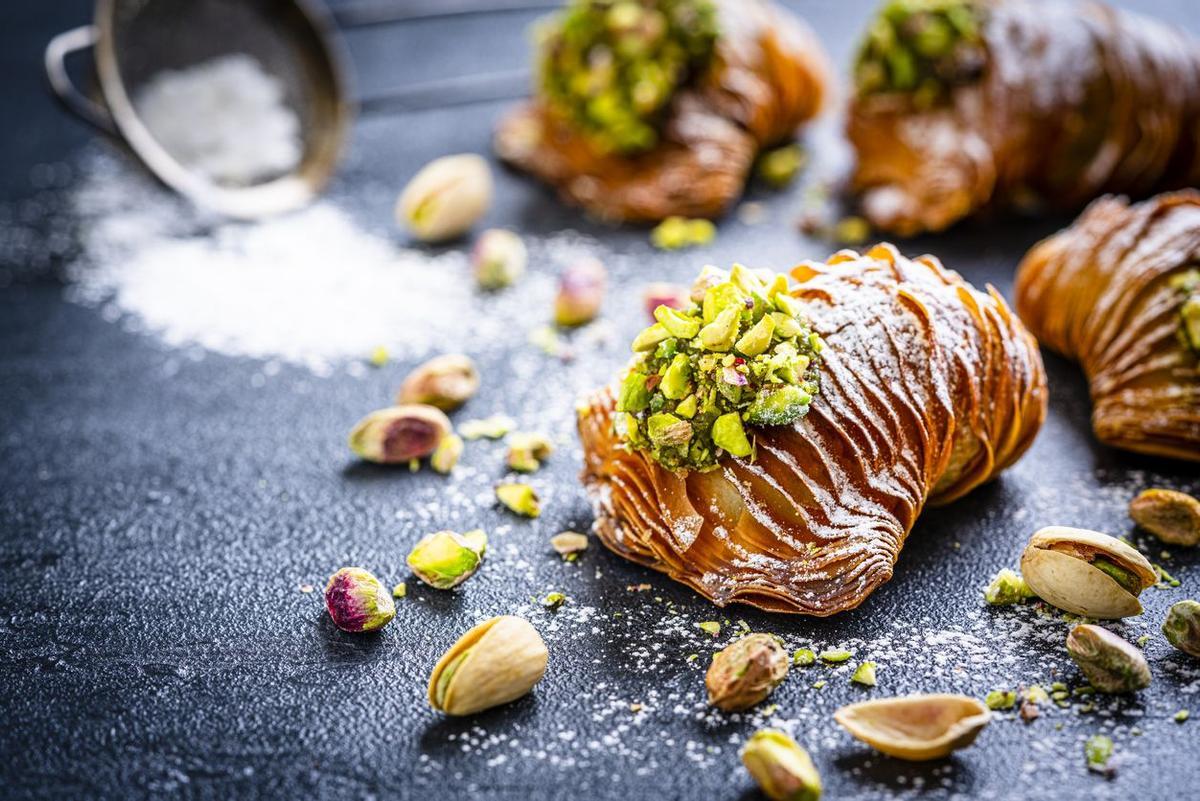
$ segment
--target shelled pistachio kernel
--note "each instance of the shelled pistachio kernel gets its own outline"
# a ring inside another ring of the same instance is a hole
[[[849,681],[866,686],[873,687],[877,685],[877,666],[875,662],[867,661],[859,664],[851,676]]]
[[[549,654],[544,642],[534,627],[522,618],[511,616],[502,616],[490,619],[470,629],[442,656],[432,671],[428,686],[428,698],[433,708],[453,716],[468,715],[510,702],[528,693],[543,678]]]
[[[1084,749],[1088,769],[1094,772],[1107,773],[1111,770],[1108,763],[1113,753],[1114,747],[1111,738],[1103,735],[1094,735],[1087,740]]]
[[[554,451],[553,445],[544,434],[533,432],[516,432],[510,435],[508,443],[507,465],[510,469],[521,472],[534,472],[541,466],[541,462],[548,458]]]
[[[360,420],[349,435],[349,446],[354,453],[366,461],[384,464],[405,464],[432,454],[442,439],[452,431],[450,421],[442,411],[432,406],[421,404],[405,404],[375,411]]]
[[[557,534],[550,539],[551,547],[567,561],[571,561],[588,548],[589,542],[587,535],[572,531],[565,531]]]
[[[343,567],[333,574],[328,581],[325,590],[325,601],[328,612],[335,625],[344,631],[355,633],[375,631],[383,627],[393,619],[396,611],[392,597],[377,578],[367,570],[355,567]]]
[[[500,503],[513,512],[520,515],[532,518],[539,516],[541,508],[540,501],[536,492],[530,485],[520,482],[507,482],[496,485],[495,494]]]
[[[985,697],[984,702],[987,707],[992,710],[1007,710],[1011,709],[1015,706],[1017,699],[1017,692],[1009,690],[991,690]]]
[[[433,533],[421,539],[408,554],[407,564],[416,576],[425,583],[437,589],[450,589],[469,579],[478,569],[481,563],[483,549],[478,541],[469,541],[466,536],[448,530]]]
[[[678,216],[669,216],[650,232],[651,243],[656,247],[665,250],[674,250],[710,244],[716,238],[716,227],[711,221],[703,218],[690,219]]]
[[[476,154],[460,154],[436,159],[425,166],[407,184],[398,199],[395,212],[398,223],[407,227],[414,236],[423,241],[431,242],[442,241],[465,233],[490,207],[493,191],[491,171],[486,161]]]
[[[400,582],[393,586],[392,592],[393,598],[405,598],[407,595],[407,586],[406,582]]]
[[[430,465],[436,472],[444,474],[450,473],[458,462],[464,448],[464,444],[462,438],[454,434],[448,434],[441,441],[430,457]]]
[[[1164,489],[1153,488],[1141,492],[1129,505],[1129,515],[1138,526],[1154,535],[1164,542],[1175,545],[1192,546],[1200,544],[1200,500],[1185,493]]]
[[[824,662],[831,664],[836,664],[848,661],[849,659],[853,657],[853,653],[844,649],[828,649],[818,653],[818,658]]]
[[[506,415],[498,414],[486,418],[467,420],[460,424],[458,428],[461,435],[465,440],[490,439],[495,440],[503,437],[515,426],[515,421]]]
[[[1162,631],[1171,645],[1183,652],[1200,659],[1200,602],[1193,600],[1183,600],[1172,605],[1162,626]]]
[[[459,407],[477,392],[480,385],[480,378],[473,360],[462,354],[445,354],[430,359],[412,370],[403,381],[397,395],[397,404],[419,403],[434,406],[445,411],[450,411]]]
[[[818,801],[822,791],[820,777],[808,753],[784,732],[776,729],[762,729],[751,736],[742,750],[742,762],[766,797],[772,801]]]
[[[788,656],[779,639],[769,634],[751,633],[737,640],[716,654],[707,671],[705,680],[709,704],[725,711],[737,711],[749,708],[762,701],[787,675],[789,664]]]
[[[1074,627],[1066,639],[1066,650],[1096,690],[1107,693],[1119,693],[1132,692],[1149,686],[1151,679],[1149,667],[1141,651],[1118,636],[1098,626],[1083,624]]]
[[[486,290],[502,289],[512,285],[524,275],[527,262],[527,250],[520,236],[508,229],[488,229],[479,236],[472,250],[471,259],[476,282],[479,287]]]
[[[722,456],[753,457],[754,447],[746,427],[786,425],[805,415],[818,388],[817,362],[823,344],[801,317],[801,306],[787,294],[787,278],[735,265],[728,274],[709,267],[698,278],[691,306],[682,310],[660,307],[655,311],[656,323],[641,332],[633,342],[634,355],[619,386],[614,423],[618,435],[632,447],[643,450],[667,469],[712,469]]]
[[[696,624],[699,629],[714,637],[718,636],[721,630],[721,624],[715,621],[703,621]]]
[[[1005,568],[1000,570],[986,589],[984,593],[985,601],[991,605],[1007,605],[1019,603],[1035,596],[1021,576],[1011,569]]]
[[[555,591],[549,593],[543,598],[541,602],[544,607],[553,610],[561,606],[567,601],[567,597],[564,593]]]
[[[794,652],[793,659],[793,664],[800,666],[810,666],[814,664],[816,660],[816,656],[813,649],[799,649]]]
[[[592,321],[599,313],[604,297],[607,280],[607,272],[602,263],[593,258],[586,258],[569,264],[561,273],[554,308],[554,319],[556,324],[563,327],[576,327]]]

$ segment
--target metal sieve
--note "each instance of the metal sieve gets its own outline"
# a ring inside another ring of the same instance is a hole
[[[353,114],[341,41],[325,10],[310,0],[96,0],[94,23],[56,35],[45,50],[45,66],[52,90],[70,110],[99,129],[120,138],[155,176],[168,186],[203,206],[236,218],[253,218],[293,209],[312,201],[334,172]],[[225,185],[183,165],[161,144],[141,120],[131,99],[148,81],[163,70],[187,68],[235,52],[250,55],[286,88],[284,100],[301,121],[302,155],[296,167],[288,173],[245,186]],[[74,85],[65,66],[68,55],[93,47],[98,96],[90,98]]]

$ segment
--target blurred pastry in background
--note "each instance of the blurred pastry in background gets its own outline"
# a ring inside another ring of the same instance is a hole
[[[1096,436],[1108,445],[1137,452],[1200,461],[1200,191],[1184,191],[1160,195],[1132,206],[1119,197],[1096,200],[1072,226],[1036,245],[1024,258],[1015,281],[1016,305],[1021,318],[1044,345],[1080,362],[1088,378],[1094,407],[1092,421]]]
[[[721,214],[741,193],[759,151],[792,138],[801,124],[819,113],[829,92],[830,72],[826,55],[808,26],[783,9],[766,0],[572,0],[565,9],[541,24],[538,31],[537,82],[535,99],[507,114],[495,135],[495,149],[503,160],[556,187],[565,199],[606,220],[653,222],[670,216],[709,217]]]
[[[876,228],[904,235],[940,230],[988,206],[1034,211],[1044,208],[1074,209],[1109,191],[1142,196],[1155,191],[1200,185],[1200,43],[1164,23],[1097,3],[1038,0],[888,0],[869,25],[857,57],[847,131],[858,158],[852,181],[865,215]]]
[[[1046,377],[1036,342],[995,291],[980,292],[928,255],[911,261],[884,243],[863,253],[841,250],[826,262],[803,262],[786,278],[736,266],[728,273],[705,267],[686,310],[658,307],[655,323],[636,337],[631,362],[616,386],[595,393],[580,406],[578,423],[584,452],[583,482],[596,510],[596,533],[613,552],[668,574],[721,606],[735,601],[774,611],[826,616],[857,606],[890,577],[905,539],[925,505],[949,503],[994,477],[1018,459],[1032,443],[1046,414]]]

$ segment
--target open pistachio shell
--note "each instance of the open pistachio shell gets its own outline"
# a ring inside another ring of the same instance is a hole
[[[1052,526],[1040,530],[1033,535],[1022,556],[1021,571],[1026,582],[1036,595],[1056,607],[1075,614],[1101,619],[1115,619],[1138,615],[1143,611],[1137,594],[1157,581],[1157,576],[1152,566],[1136,549],[1113,537],[1089,530]],[[1095,566],[1098,558],[1119,569],[1129,577],[1129,587],[1123,586],[1109,573]]]
[[[543,677],[548,659],[548,651],[541,637],[531,624],[518,616],[499,616],[483,622],[466,632],[439,660],[432,671],[428,686],[428,699],[434,708],[449,715],[458,716],[467,715],[510,702],[528,693]]]
[[[889,756],[912,761],[925,761],[945,757],[953,751],[970,745],[990,720],[990,713],[983,703],[971,697],[949,694],[915,694],[906,696],[877,699],[844,706],[835,712],[835,720],[853,736]]]

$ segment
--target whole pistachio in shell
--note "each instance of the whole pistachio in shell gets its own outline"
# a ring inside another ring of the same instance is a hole
[[[1123,618],[1140,614],[1143,610],[1137,595],[1159,580],[1155,570],[1142,554],[1129,545],[1113,537],[1091,530],[1052,526],[1040,530],[1033,535],[1022,556],[1021,571],[1027,585],[1037,596],[1056,607],[1083,616],[1104,619]]]
[[[726,711],[736,711],[746,709],[762,701],[787,675],[790,660],[781,642],[770,634],[754,633],[742,637],[715,655],[705,677],[709,704]]]
[[[1067,651],[1096,690],[1106,693],[1120,693],[1133,692],[1149,686],[1151,679],[1149,667],[1142,651],[1115,634],[1101,627],[1088,624],[1074,626],[1066,640]]]
[[[992,718],[986,706],[976,698],[949,694],[915,694],[906,696],[870,700],[842,707],[835,712],[835,720],[853,736],[887,755],[911,761],[924,761],[945,757],[955,750],[969,746]]]
[[[1154,535],[1164,542],[1172,545],[1193,546],[1200,544],[1200,500],[1188,494],[1168,489],[1148,489],[1139,494],[1129,505],[1129,515],[1138,526]]]
[[[439,660],[432,671],[428,686],[428,698],[433,708],[453,716],[468,715],[510,702],[528,693],[543,678],[548,658],[548,651],[542,638],[530,623],[520,617],[500,616],[483,622],[466,632]]]
[[[426,404],[448,411],[458,408],[477,392],[480,384],[480,378],[473,360],[462,354],[446,354],[433,358],[418,366],[405,377],[397,396],[397,404],[417,403]]]
[[[335,625],[342,630],[354,633],[375,631],[383,627],[393,619],[396,611],[392,596],[375,576],[365,569],[354,567],[346,567],[340,569],[331,576],[325,588],[326,607]]]
[[[407,227],[416,238],[428,242],[437,242],[461,235],[469,229],[485,214],[491,203],[493,190],[491,171],[486,160],[475,154],[461,154],[439,158],[426,165],[408,183],[398,199],[395,210],[397,222]]]
[[[747,742],[741,753],[743,763],[766,797],[772,801],[818,801],[822,790],[820,777],[807,751],[783,731],[769,728],[756,732]]]
[[[405,404],[372,412],[356,424],[349,437],[349,444],[352,451],[365,461],[386,464],[402,464],[431,455],[452,429],[450,421],[440,409],[424,404]]]
[[[1175,603],[1170,609],[1162,628],[1165,636],[1174,647],[1196,658],[1200,658],[1200,602],[1193,600],[1186,600]]]

